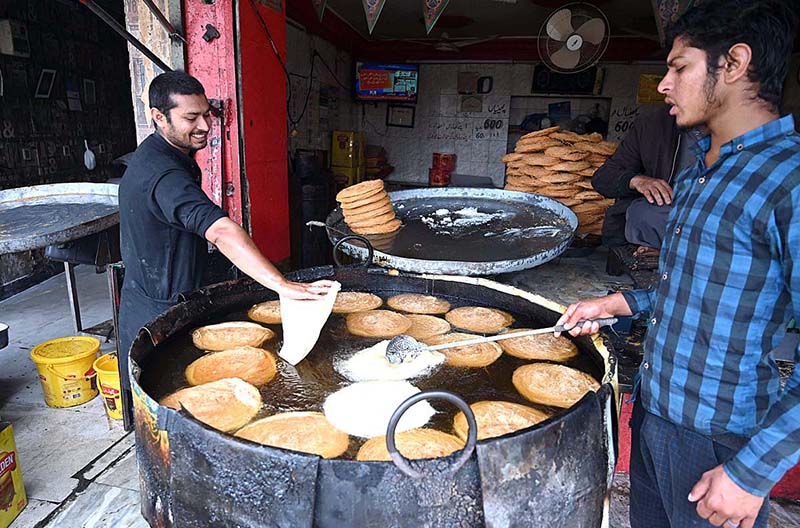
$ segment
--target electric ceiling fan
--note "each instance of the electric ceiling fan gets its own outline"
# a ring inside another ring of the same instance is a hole
[[[550,14],[541,27],[538,40],[538,48],[541,59],[551,69],[560,73],[576,73],[584,70],[597,63],[605,51],[610,40],[610,25],[604,13],[593,5],[579,2],[566,5]]]

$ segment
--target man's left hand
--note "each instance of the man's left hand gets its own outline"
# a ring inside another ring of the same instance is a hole
[[[697,503],[696,509],[699,516],[708,520],[713,526],[752,528],[762,506],[764,498],[749,493],[742,489],[729,477],[721,465],[704,473],[701,478],[695,485],[689,495],[688,500]]]
[[[318,299],[327,294],[334,281],[327,280],[320,280],[312,283],[303,283],[287,281],[280,285],[276,290],[279,294],[290,299],[305,300],[311,300]]]

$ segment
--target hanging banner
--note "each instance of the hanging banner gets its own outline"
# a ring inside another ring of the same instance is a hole
[[[662,46],[667,46],[665,33],[666,29],[678,19],[683,13],[694,5],[700,3],[700,0],[651,0],[658,30],[659,36]]]
[[[327,2],[327,0],[311,0],[313,6],[315,10],[318,14],[318,18],[320,22],[322,21]]]
[[[440,16],[448,4],[450,0],[423,0],[424,17],[428,35],[438,20]]]
[[[362,4],[365,12],[369,34],[371,34],[382,11],[386,0],[362,0]]]

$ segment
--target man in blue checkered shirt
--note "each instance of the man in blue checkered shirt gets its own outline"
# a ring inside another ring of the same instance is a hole
[[[713,0],[691,9],[671,28],[668,72],[658,87],[680,127],[706,126],[710,134],[698,144],[696,163],[678,176],[659,264],[660,281],[652,290],[624,292],[571,305],[560,320],[576,335],[598,332],[597,324],[572,329],[579,320],[646,313],[649,321],[632,420],[631,489],[631,527],[740,526],[767,526],[768,492],[800,458],[800,367],[782,390],[772,351],[784,337],[790,318],[800,319],[800,138],[791,115],[780,118],[778,110],[793,42],[794,18],[784,0]]]

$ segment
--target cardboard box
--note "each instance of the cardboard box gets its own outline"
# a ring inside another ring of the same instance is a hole
[[[0,528],[7,528],[27,505],[27,498],[24,488],[21,470],[17,458],[17,452],[13,434],[13,426],[8,422],[0,422]]]
[[[364,164],[365,135],[362,133],[351,131],[334,130],[332,133],[331,156],[331,163],[332,167],[348,167],[355,168]]]
[[[361,182],[365,180],[366,169],[364,165],[361,165],[356,167],[349,167],[333,166],[331,170],[336,181],[337,187],[339,189]]]

